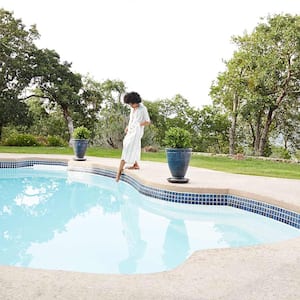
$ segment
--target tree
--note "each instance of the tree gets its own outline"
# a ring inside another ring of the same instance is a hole
[[[97,134],[95,133],[97,123],[99,120],[100,114],[105,96],[103,92],[103,88],[101,83],[96,81],[90,76],[84,76],[82,80],[83,85],[79,93],[80,97],[80,108],[73,112],[74,119],[77,126],[83,125],[88,128],[92,132],[91,136],[93,137]]]
[[[27,29],[22,23],[21,19],[15,19],[11,13],[0,8],[0,137],[1,139],[2,127],[10,123],[15,124],[24,124],[28,122],[27,115],[27,106],[21,99],[25,89],[31,81],[36,68],[35,54],[37,49],[33,41],[40,38],[35,26],[32,26]]]
[[[60,63],[60,57],[54,50],[42,49],[36,53],[36,59],[38,67],[35,73],[35,82],[39,87],[43,95],[43,98],[47,98],[52,105],[58,105],[61,109],[69,131],[69,144],[71,144],[72,135],[74,128],[72,113],[77,111],[82,112],[81,99],[79,93],[82,87],[82,80],[80,74],[76,74],[71,71],[71,63],[65,62]],[[28,96],[32,97],[33,95]]]
[[[228,112],[229,119],[231,123],[229,131],[229,154],[234,155],[237,147],[236,142],[236,131],[237,127],[238,117],[240,113],[241,107],[246,96],[246,91],[245,87],[246,83],[245,75],[248,68],[247,64],[247,60],[244,56],[242,52],[235,52],[233,58],[227,62],[225,62],[227,69],[225,72],[219,74],[216,81],[211,85],[210,95],[212,98],[215,106],[225,107]]]
[[[49,107],[49,103],[42,100],[44,98],[36,97],[32,97],[26,102],[28,106],[29,112],[32,119],[32,125],[27,129],[31,134],[41,136],[60,136],[63,140],[67,141],[69,137],[68,129],[61,110],[56,104],[56,106],[50,105],[51,109]]]
[[[0,75],[0,135],[3,126],[11,122],[24,124],[28,115],[28,107],[25,102],[29,98],[37,96],[48,100],[50,105],[57,106],[61,109],[68,128],[70,141],[74,127],[72,114],[78,111],[78,115],[85,114],[79,93],[82,87],[81,75],[71,72],[71,63],[65,62],[60,62],[60,57],[55,51],[47,49],[39,49],[34,45],[33,41],[39,37],[38,33],[34,25],[27,30],[20,20],[14,19],[11,13],[0,9],[0,56],[1,62]],[[29,90],[32,89],[37,90],[38,87],[42,94],[36,95]]]
[[[281,107],[285,107],[288,112],[291,108],[293,103],[296,102],[299,108],[299,99],[300,91],[299,87],[300,71],[300,18],[297,16],[293,17],[289,15],[277,15],[266,19],[267,23],[261,23],[256,29],[251,36],[239,37],[236,40],[242,50],[247,52],[251,65],[248,75],[248,90],[251,95],[246,104],[255,109],[251,109],[251,116],[254,135],[254,150],[256,155],[263,155],[268,141],[269,134],[277,114]]]
[[[291,153],[295,153],[300,147],[300,109],[296,107],[292,109],[286,110],[283,106],[278,112],[276,116],[275,121],[276,125],[275,126],[276,130],[274,130],[273,137],[278,140],[282,139],[282,142],[284,149]]]
[[[227,71],[219,77],[217,85],[213,87],[212,94],[230,113],[232,120],[232,124],[231,135],[234,134],[235,122],[234,118],[241,114],[240,122],[245,122],[250,130],[253,138],[253,147],[256,155],[263,155],[268,142],[270,131],[274,129],[276,115],[283,106],[288,112],[295,104],[299,108],[299,99],[300,91],[299,87],[300,75],[300,20],[299,16],[287,15],[277,15],[265,18],[264,22],[260,23],[251,34],[246,34],[243,36],[232,37],[238,48],[233,58],[227,66]],[[231,136],[231,152],[233,151],[232,146],[234,140]]]
[[[197,146],[195,150],[203,152],[222,153],[228,153],[228,136],[230,125],[227,114],[221,111],[219,107],[207,105],[202,108],[199,113],[199,118],[198,123],[199,129],[198,134],[199,136]]]
[[[99,145],[114,148],[121,148],[124,135],[124,130],[126,126],[128,121],[128,117],[129,109],[123,104],[121,100],[122,94],[124,94],[126,89],[124,82],[116,80],[107,80],[101,83],[101,88],[103,100],[101,110],[99,114],[99,120],[96,129],[97,132],[95,142]]]
[[[187,130],[192,133],[194,132],[193,125],[193,116],[196,110],[189,105],[188,100],[177,94],[171,99],[167,99],[159,100],[152,102],[147,102],[147,106],[149,113],[152,122],[155,127],[156,133],[156,137],[158,144],[163,145],[163,141],[165,137],[165,132],[171,127],[179,127]]]

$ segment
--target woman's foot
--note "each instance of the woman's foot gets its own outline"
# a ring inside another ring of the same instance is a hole
[[[136,170],[140,169],[139,165],[136,163],[132,166],[127,168],[130,170]]]

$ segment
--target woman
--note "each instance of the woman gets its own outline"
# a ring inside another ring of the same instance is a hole
[[[124,103],[128,104],[131,108],[130,117],[128,125],[125,130],[126,135],[123,141],[123,147],[120,165],[116,177],[117,183],[119,180],[125,165],[128,164],[132,165],[127,169],[139,169],[138,161],[140,160],[141,152],[141,139],[143,135],[144,131],[144,126],[150,125],[150,120],[149,115],[147,109],[141,102],[142,102],[141,98],[139,94],[135,92],[129,92],[124,97]]]

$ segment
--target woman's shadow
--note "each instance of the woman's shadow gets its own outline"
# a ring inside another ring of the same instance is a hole
[[[189,241],[185,224],[184,220],[178,219],[171,219],[166,232],[164,244],[164,249],[163,260],[165,265],[168,269],[172,269],[176,267],[184,261],[188,256],[190,248]]]
[[[147,243],[141,239],[141,235],[139,221],[139,210],[135,203],[129,199],[122,198],[120,208],[121,217],[123,226],[123,233],[127,242],[128,248],[128,257],[124,260],[119,263],[119,269],[120,273],[130,274],[135,273],[138,265],[138,260],[142,258],[145,252],[146,247]]]

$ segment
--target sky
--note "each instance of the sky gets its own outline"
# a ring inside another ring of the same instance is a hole
[[[0,7],[14,13],[14,17],[22,19],[25,25],[36,25],[41,36],[37,43],[38,47],[52,49],[60,55],[62,61],[72,62],[72,71],[87,75],[100,82],[107,79],[124,81],[128,91],[137,91],[144,100],[153,101],[166,98],[170,99],[179,94],[188,100],[191,106],[199,108],[212,103],[209,94],[211,84],[217,77],[218,73],[225,71],[224,62],[232,57],[234,46],[231,42],[231,36],[242,35],[247,31],[249,33],[261,22],[261,18],[276,14],[288,13],[293,15],[300,14],[300,0],[212,0],[206,1],[194,0],[52,0],[0,0]]]

